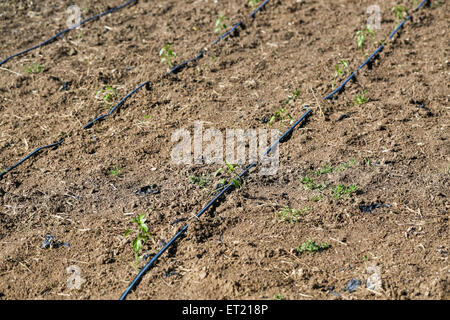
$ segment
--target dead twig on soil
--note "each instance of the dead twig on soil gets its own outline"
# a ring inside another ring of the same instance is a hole
[[[8,69],[3,67],[0,67],[0,70],[3,70],[14,74],[20,76],[21,76],[23,75],[19,73]]]

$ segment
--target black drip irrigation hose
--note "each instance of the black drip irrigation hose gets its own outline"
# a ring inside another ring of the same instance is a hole
[[[120,298],[120,300],[124,300],[127,296],[136,286],[147,271],[170,246],[187,231],[189,224],[186,224],[142,269],[139,273],[127,288]],[[221,197],[234,186],[235,181],[242,178],[247,175],[251,168],[257,166],[257,162],[253,162],[235,179],[233,180],[216,196],[201,210],[197,214],[195,217],[198,218],[202,215]],[[272,149],[290,135],[295,128],[313,111],[310,108],[306,113],[271,146],[263,155],[264,158]],[[334,95],[342,90],[348,82],[356,76],[355,72],[352,72],[350,76],[335,90],[324,98],[324,100],[331,98]],[[358,72],[384,49],[384,45],[380,45],[376,50],[357,70]],[[391,40],[397,32],[402,28],[406,21],[407,21],[413,17],[409,16],[400,23],[400,24],[389,37]],[[416,11],[423,7],[430,0],[423,0],[415,10]],[[260,7],[251,14],[251,18],[260,9]],[[241,23],[237,23],[232,29],[236,29]],[[261,5],[261,8],[269,1],[267,0]],[[204,52],[203,51],[199,54],[202,56]],[[225,35],[229,35],[228,31]],[[220,41],[220,37],[216,43]]]
[[[94,123],[97,122],[104,120],[105,118],[109,116],[117,109],[129,98],[136,92],[144,86],[146,86],[146,90],[150,90],[150,85],[149,81],[146,81],[138,86],[138,87],[134,89],[129,93],[107,113],[99,116],[85,125],[84,124],[83,129],[87,129],[93,126]]]
[[[355,78],[356,78],[356,73],[352,72],[337,88],[325,97],[322,99],[325,100],[332,98],[333,96],[342,92],[346,84],[351,80]],[[381,44],[375,51],[372,55],[370,55],[367,59],[362,65],[358,67],[356,72],[358,72],[365,66],[371,62],[379,53],[383,51],[385,45]],[[392,40],[395,35],[404,25],[407,21],[412,19],[412,15],[410,15],[404,19],[395,29],[389,36],[387,39]],[[423,0],[414,11],[418,11],[420,9],[427,3],[431,0]]]
[[[5,59],[0,65],[15,57],[26,53],[39,47],[46,45],[55,40],[60,36],[69,31],[89,21],[96,19],[113,12],[121,9],[137,1],[138,0],[131,0],[120,6],[111,9],[82,21],[76,25],[60,32],[55,36],[33,47],[18,53]],[[135,93],[145,86],[147,90],[151,89],[149,81],[145,81],[130,92],[113,107],[108,113],[100,115],[82,127],[85,129],[91,128],[95,123],[103,120],[119,109],[121,105]],[[59,142],[38,148],[33,152],[8,169],[0,173],[0,180],[6,174],[43,149],[54,147],[63,143],[64,139],[61,139]],[[199,59],[206,53],[206,50],[202,50],[197,56],[190,60],[184,62],[178,66],[174,67],[168,74],[168,75],[177,71],[189,63]],[[240,22],[226,32],[217,40],[213,44],[217,43],[231,34],[243,22]],[[266,0],[255,10],[249,15],[252,19],[257,12],[263,9],[270,0]]]
[[[49,145],[43,146],[38,148],[21,160],[9,168],[4,171],[0,173],[0,180],[2,179],[4,175],[5,175],[9,172],[17,167],[30,158],[35,155],[42,150],[45,149],[56,147],[60,145],[64,142],[64,139],[61,139],[61,140],[55,143]]]
[[[16,57],[27,53],[40,47],[45,46],[55,41],[60,37],[66,33],[92,20],[94,20],[119,10],[138,1],[136,0],[130,0],[122,5],[117,7],[112,8],[108,10],[86,19],[69,28],[63,30],[58,33],[54,36],[32,47],[12,55],[0,62],[0,66],[12,59]]]
[[[148,270],[169,247],[182,235],[188,230],[189,224],[186,224],[155,256],[144,266],[122,295],[119,300],[124,300],[129,293],[134,289],[144,275]],[[259,162],[253,162],[236,178],[232,181],[202,209],[196,214],[195,218],[199,218],[209,209],[227,192],[234,187],[234,182],[243,179],[249,172],[252,168],[257,166]],[[313,111],[309,108],[304,115],[300,118],[281,136],[263,153],[262,157],[264,157],[272,151],[280,142],[284,142],[284,139],[292,134],[293,130]]]
[[[145,85],[146,85],[147,90],[150,90],[150,86],[149,81],[146,81],[133,90],[114,107],[110,111],[108,114],[103,114],[92,120],[87,124],[83,126],[83,129],[87,129],[92,127],[95,123],[104,120],[108,116],[109,116],[119,107],[130,97]],[[204,56],[207,51],[208,50],[204,49],[193,58],[184,61],[178,65],[175,66],[165,75],[166,77],[179,72],[183,69],[190,63],[194,62],[200,59]],[[243,24],[241,20],[233,26],[216,40],[211,45],[215,45],[232,34],[237,28]],[[250,15],[250,18],[254,18],[257,12],[258,12],[264,8],[270,0],[265,0],[262,4],[257,7]]]

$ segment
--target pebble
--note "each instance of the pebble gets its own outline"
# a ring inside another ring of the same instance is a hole
[[[360,285],[361,287],[362,282],[361,280],[355,279],[350,279],[346,285],[345,289],[342,291],[348,291],[349,293],[354,292]]]
[[[156,185],[153,185],[149,186],[145,186],[136,191],[135,194],[139,196],[145,196],[151,194],[159,194],[160,192]]]

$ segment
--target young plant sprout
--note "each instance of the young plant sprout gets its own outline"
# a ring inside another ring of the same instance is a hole
[[[408,12],[407,8],[401,5],[397,5],[392,8],[392,11],[396,19],[399,21],[403,20],[404,18],[408,16]]]
[[[175,52],[172,50],[172,46],[171,44],[167,44],[160,50],[159,55],[161,58],[161,63],[162,63],[166,62],[170,68],[172,68],[174,64],[173,63],[174,58],[177,56]]]
[[[334,90],[337,78],[341,76],[347,75],[349,71],[349,64],[348,60],[341,59],[339,63],[335,65],[335,70],[336,70],[334,78],[332,85],[332,89]]]
[[[254,8],[262,1],[260,0],[249,0],[248,3],[250,7]]]
[[[367,102],[367,98],[365,96],[366,92],[364,89],[361,94],[357,94],[355,95],[354,100],[355,105],[361,105]]]
[[[44,65],[41,65],[37,63],[33,63],[29,66],[25,67],[25,72],[32,74],[36,74],[42,72],[44,69]]]
[[[105,89],[101,89],[97,91],[96,97],[101,99],[106,103],[111,103],[117,95],[116,93],[116,89],[111,86],[106,86]]]
[[[110,175],[116,177],[120,177],[122,173],[122,169],[120,167],[116,166],[114,166],[114,168],[110,170]]]
[[[148,122],[152,120],[153,119],[153,115],[151,114],[149,115],[144,115],[144,122]]]
[[[271,118],[268,123],[269,125],[273,125],[274,122],[279,120],[282,121],[286,120],[286,116],[287,117],[292,125],[293,121],[293,117],[288,113],[286,115],[286,109],[284,108],[282,108],[274,114]]]
[[[365,56],[364,47],[367,37],[371,36],[373,40],[374,38],[374,31],[370,25],[366,25],[364,29],[357,31],[356,36],[357,34],[357,45],[359,49],[360,49],[363,56]]]
[[[278,213],[281,221],[288,221],[292,224],[299,221],[301,216],[303,216],[307,214],[310,210],[309,206],[301,210],[290,208],[286,206]]]
[[[333,191],[333,197],[338,200],[339,199],[340,199],[342,195],[344,195],[348,196],[358,190],[357,185],[354,184],[349,186],[350,187],[345,187],[345,186],[341,184],[333,188],[332,193]]]
[[[322,244],[318,244],[314,241],[313,241],[309,238],[297,248],[298,253],[311,252],[315,252],[325,250],[329,248],[330,246],[328,243],[324,242]]]
[[[206,186],[209,182],[210,181],[206,178],[194,176],[190,176],[189,179],[191,183],[196,184],[202,187]]]
[[[226,170],[226,175],[230,177],[229,181],[225,178],[221,179],[219,183],[211,193],[213,194],[221,190],[226,187],[229,183],[230,180],[236,189],[239,189],[242,185],[242,178],[235,172],[239,165],[230,163],[225,160]],[[222,173],[224,168],[220,168],[212,175],[215,177]]]
[[[295,89],[292,94],[292,95],[287,98],[289,99],[282,101],[284,102],[282,103],[289,104],[297,99],[300,93],[301,92],[297,89]]]
[[[141,251],[143,246],[147,241],[153,239],[149,231],[148,227],[145,222],[146,222],[145,214],[140,214],[135,218],[131,219],[131,222],[136,224],[135,236],[132,242],[132,246],[135,253],[135,263],[136,271],[138,271],[139,263],[139,258],[141,258]],[[126,237],[133,231],[128,229],[123,236]]]
[[[313,190],[323,190],[327,187],[327,183],[325,182],[318,184],[311,178],[309,176],[305,176],[301,181],[301,182],[305,187],[306,189]]]
[[[221,32],[221,31],[226,29],[227,27],[226,23],[225,22],[228,18],[223,15],[219,14],[218,18],[216,19],[215,24],[214,32],[217,33]]]

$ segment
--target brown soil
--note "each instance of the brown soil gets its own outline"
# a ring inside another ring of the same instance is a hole
[[[448,95],[449,73],[448,4],[436,1],[416,14],[370,68],[365,68],[336,101],[320,101],[330,90],[338,60],[348,59],[352,71],[364,60],[356,45],[355,34],[367,21],[366,10],[374,1],[358,0],[317,1],[275,0],[236,36],[224,40],[195,65],[168,79],[159,80],[168,68],[160,62],[159,49],[171,42],[179,62],[192,57],[217,37],[213,30],[216,17],[221,12],[233,23],[250,12],[244,1],[144,1],[70,32],[62,40],[10,61],[0,71],[0,168],[5,169],[36,148],[66,138],[57,150],[46,150],[0,180],[0,299],[117,299],[136,275],[131,239],[123,236],[126,229],[133,227],[130,218],[146,212],[153,240],[145,246],[145,253],[160,249],[163,241],[168,241],[185,223],[171,224],[175,219],[191,217],[209,201],[218,177],[205,188],[190,183],[189,176],[208,176],[220,167],[211,165],[177,166],[171,161],[171,133],[178,128],[192,129],[195,120],[203,120],[208,128],[271,128],[259,120],[264,116],[270,118],[296,88],[301,94],[286,108],[295,119],[303,113],[302,106],[308,103],[314,111],[308,122],[280,147],[280,172],[274,177],[260,177],[257,171],[252,172],[240,190],[232,191],[218,207],[191,225],[187,233],[145,276],[129,299],[272,299],[277,293],[288,299],[449,299],[450,130]],[[65,27],[70,0],[57,2],[5,1],[0,2],[1,58],[49,38]],[[116,87],[118,100],[144,80],[151,80],[152,91],[141,90],[116,114],[86,131],[80,127],[109,108],[95,94],[106,85]],[[335,168],[356,159],[351,167],[315,178],[329,183],[322,200],[310,201],[319,191],[306,190],[300,179],[325,164]],[[382,29],[375,32],[377,41],[388,35],[396,25],[390,10],[396,4],[408,5],[411,1],[379,1],[383,14]],[[280,220],[278,213],[285,206],[298,209],[311,208],[296,224]],[[69,290],[67,267],[77,264],[85,281],[80,290]],[[328,250],[298,254],[295,249],[308,238],[331,245]],[[110,1],[79,2],[84,17],[103,11]],[[373,265],[380,269],[382,287],[375,292],[364,288]],[[330,195],[333,186],[357,184],[358,192],[336,199]],[[40,249],[46,234],[53,234],[58,241],[70,243],[70,248]],[[140,197],[134,192],[147,184],[157,184],[161,193]],[[374,203],[391,204],[368,213],[360,211],[359,206]],[[34,62],[46,66],[42,73],[30,74],[23,69]],[[352,278],[363,282],[354,292],[340,292]],[[355,95],[365,90],[368,102],[358,106],[352,102]],[[123,169],[120,178],[108,174],[115,165]],[[274,127],[286,130],[289,122],[277,122]],[[351,116],[336,123],[338,118],[349,111]],[[65,81],[70,83],[68,91],[60,89]],[[152,115],[151,121],[144,121],[144,115]]]

